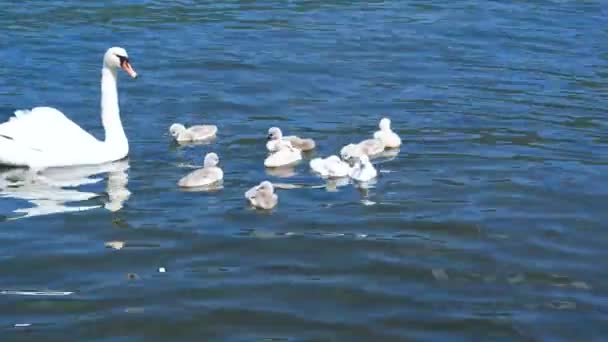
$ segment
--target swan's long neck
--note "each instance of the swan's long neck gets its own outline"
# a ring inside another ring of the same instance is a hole
[[[102,121],[105,132],[105,143],[116,148],[128,149],[128,142],[121,122],[119,109],[117,89],[117,70],[108,68],[104,66],[102,70],[101,89],[101,103]]]

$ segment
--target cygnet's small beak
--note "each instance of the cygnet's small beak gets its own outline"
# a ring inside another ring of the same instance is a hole
[[[272,134],[268,134],[267,136],[267,140],[272,140]]]
[[[137,78],[138,74],[137,73],[132,67],[128,59],[124,59],[121,63],[121,68],[128,74],[133,78]]]

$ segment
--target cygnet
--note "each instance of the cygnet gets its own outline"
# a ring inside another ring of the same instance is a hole
[[[245,197],[253,207],[260,209],[264,209],[268,210],[273,208],[277,205],[278,201],[278,196],[274,192],[274,187],[272,183],[268,181],[264,181],[250,189],[245,193]]]
[[[207,154],[204,159],[204,167],[200,169],[194,171],[179,180],[178,185],[181,187],[201,187],[211,185],[220,182],[223,178],[223,172],[221,168],[217,166],[219,163],[219,156],[215,153],[212,152]]]

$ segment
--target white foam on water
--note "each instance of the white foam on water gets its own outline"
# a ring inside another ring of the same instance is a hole
[[[67,291],[30,291],[10,290],[2,290],[0,293],[2,295],[16,295],[39,296],[65,296],[73,294],[75,292]]]

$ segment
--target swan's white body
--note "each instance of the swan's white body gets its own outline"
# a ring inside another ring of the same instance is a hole
[[[265,159],[264,164],[267,167],[279,167],[286,166],[294,164],[302,159],[302,154],[300,150],[292,146],[290,142],[286,140],[281,140],[277,145],[278,149],[270,155]]]
[[[326,158],[315,158],[310,161],[310,166],[313,171],[317,173],[321,176],[325,178],[337,178],[350,176],[349,175],[351,171],[351,167],[345,162],[341,160],[338,156],[333,155]]]
[[[386,148],[398,148],[402,143],[401,139],[391,128],[391,122],[389,118],[384,118],[380,120],[379,126],[380,130],[374,133],[374,138],[382,141]]]
[[[377,171],[371,163],[367,155],[362,155],[357,161],[354,167],[352,168],[350,176],[353,180],[361,182],[367,182],[377,177]]]
[[[101,81],[101,102],[102,120],[105,131],[105,141],[100,141],[84,130],[56,109],[49,107],[36,107],[31,110],[19,110],[15,112],[15,116],[0,125],[0,164],[15,166],[25,166],[38,169],[47,167],[100,164],[122,159],[128,155],[129,149],[128,141],[124,132],[120,117],[118,102],[117,85],[117,71],[120,66],[133,77],[138,76],[129,64],[126,50],[119,48],[111,48],[105,53]]]

